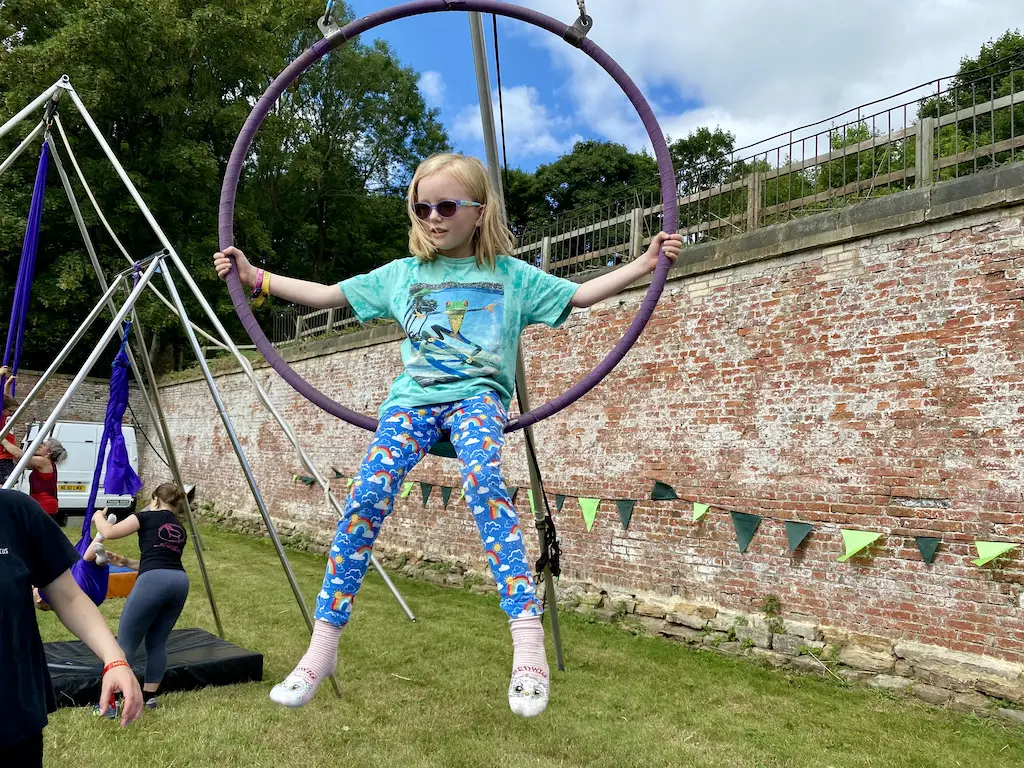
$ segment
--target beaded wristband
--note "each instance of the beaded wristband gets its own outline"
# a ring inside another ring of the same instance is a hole
[[[257,271],[253,282],[251,294],[251,298],[255,299],[260,293],[264,277],[264,269],[260,268]]]
[[[105,676],[107,672],[114,668],[123,666],[130,668],[131,665],[125,660],[114,660],[106,665],[103,669],[102,676]]]
[[[270,295],[270,284],[271,274],[269,271],[265,271],[262,276],[261,287],[258,295],[252,303],[252,307],[258,307],[262,304],[266,297]]]

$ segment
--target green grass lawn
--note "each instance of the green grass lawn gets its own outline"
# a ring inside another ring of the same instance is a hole
[[[125,730],[83,708],[58,710],[45,732],[46,765],[76,768],[202,766],[219,768],[307,766],[447,766],[524,768],[530,766],[671,766],[731,768],[745,766],[1024,766],[1024,732],[1001,723],[930,708],[915,701],[759,668],[750,662],[686,648],[661,639],[639,637],[572,615],[562,614],[567,673],[554,673],[552,699],[545,715],[526,721],[509,713],[506,698],[511,652],[507,622],[494,599],[396,577],[395,581],[419,619],[410,624],[378,576],[368,575],[354,618],[344,634],[339,672],[344,694],[340,700],[326,684],[311,705],[295,711],[279,708],[267,699],[271,686],[288,672],[304,650],[308,635],[270,543],[204,527],[202,539],[228,640],[265,654],[265,682],[162,696],[161,705]],[[191,567],[192,591],[179,627],[214,627],[197,568]],[[318,590],[324,559],[291,551],[291,562],[308,598]],[[51,614],[39,614],[44,641],[71,637]],[[113,629],[124,601],[112,599],[101,606]],[[116,550],[135,556],[134,539]]]

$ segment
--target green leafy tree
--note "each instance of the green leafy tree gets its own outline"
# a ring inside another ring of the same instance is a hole
[[[217,245],[217,210],[224,169],[240,127],[271,79],[319,36],[313,24],[323,5],[317,0],[68,0],[4,0],[0,15],[0,111],[10,116],[66,72],[172,243],[222,317],[233,316],[226,292],[212,272],[211,256]],[[417,161],[426,155],[449,147],[445,132],[418,92],[418,74],[402,64],[385,44],[351,41],[322,60],[286,92],[263,125],[246,162],[235,210],[235,242],[272,268],[302,277],[332,281],[404,254],[408,226],[401,194]],[[38,367],[50,360],[96,300],[96,283],[55,172],[51,172],[24,364]],[[160,246],[73,108],[61,109],[76,154],[104,210],[132,257],[146,256]],[[0,266],[5,276],[16,273],[35,167],[25,156],[0,179]],[[144,325],[158,333],[170,360],[178,360],[183,341],[174,320],[160,304],[148,299],[142,306]],[[107,273],[125,264],[89,210],[85,213]],[[0,282],[0,316],[9,308],[13,280]],[[29,125],[0,143],[8,151],[29,131]],[[275,306],[273,300],[258,311],[265,319]],[[198,306],[187,307],[199,321]]]

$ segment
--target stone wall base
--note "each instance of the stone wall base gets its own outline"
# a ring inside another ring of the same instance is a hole
[[[770,668],[834,679],[837,683],[863,686],[916,697],[928,704],[983,716],[996,716],[1024,725],[1024,665],[924,644],[855,633],[821,624],[810,617],[787,617],[769,600],[759,614],[744,613],[721,608],[713,604],[660,595],[603,588],[593,584],[562,581],[558,583],[559,608],[613,624],[631,633],[661,637],[693,647],[732,656],[742,656]],[[442,586],[467,589],[480,594],[493,594],[494,588],[490,573],[461,562],[442,559],[420,552],[377,545],[374,553],[390,571]],[[266,535],[261,520],[250,513],[220,510],[210,503],[197,508],[198,517],[231,531],[256,536]],[[298,525],[278,521],[278,534],[288,547],[321,554],[330,543],[328,534],[310,535]]]

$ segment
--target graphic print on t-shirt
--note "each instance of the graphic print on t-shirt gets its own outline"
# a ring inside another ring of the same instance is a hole
[[[504,288],[500,283],[464,283],[446,282],[439,284],[415,283],[411,285],[403,326],[412,345],[413,356],[406,363],[406,371],[422,387],[477,377],[492,376],[499,372],[502,356]]]
[[[180,554],[182,552],[185,541],[185,534],[184,530],[180,525],[173,523],[165,523],[158,528],[157,535],[159,542],[156,546],[160,547],[164,547]]]

